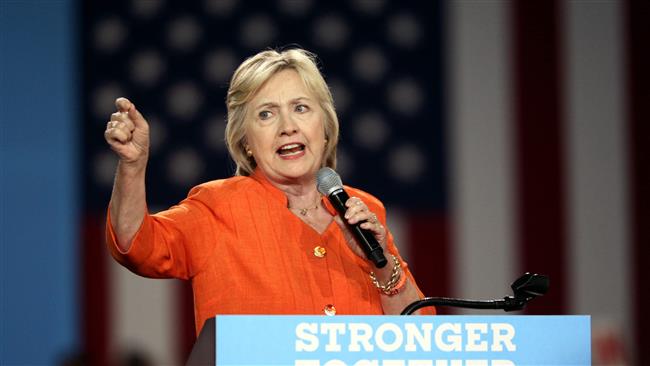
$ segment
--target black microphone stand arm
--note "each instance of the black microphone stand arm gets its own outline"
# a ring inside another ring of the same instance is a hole
[[[414,302],[407,306],[401,313],[401,315],[410,315],[421,308],[431,306],[446,306],[476,309],[502,309],[507,312],[513,311],[522,310],[528,302],[537,297],[545,294],[548,290],[550,283],[548,276],[542,275],[527,273],[522,276],[513,282],[511,286],[514,292],[514,296],[507,296],[502,299],[490,300],[471,300],[442,297],[428,297]]]

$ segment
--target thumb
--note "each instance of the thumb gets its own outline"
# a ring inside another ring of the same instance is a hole
[[[136,128],[148,128],[148,125],[146,121],[142,115],[136,108],[134,104],[131,104],[131,108],[128,111],[128,115],[129,117],[133,122]]]
[[[128,99],[123,97],[120,97],[115,100],[115,104],[116,108],[119,112],[126,112],[133,106],[132,102]]]

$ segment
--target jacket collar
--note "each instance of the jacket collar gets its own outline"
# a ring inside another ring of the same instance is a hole
[[[269,181],[265,174],[261,170],[259,167],[256,167],[250,177],[259,182],[270,195],[273,200],[287,207],[288,207],[288,200],[285,193],[271,183]],[[336,211],[329,201],[329,200],[322,196],[321,195],[321,199],[324,205],[327,210],[332,216],[336,215]]]

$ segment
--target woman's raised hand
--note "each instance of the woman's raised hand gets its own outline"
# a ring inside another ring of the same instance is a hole
[[[107,124],[104,136],[111,149],[115,151],[123,164],[134,165],[146,164],[148,157],[150,139],[149,136],[149,125],[132,102],[125,98],[121,97],[116,99],[115,103],[117,111],[111,115],[110,121]]]

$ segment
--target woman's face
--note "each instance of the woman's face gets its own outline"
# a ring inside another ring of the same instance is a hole
[[[325,146],[324,125],[324,113],[314,95],[309,91],[296,71],[291,69],[285,69],[272,76],[248,103],[246,141],[258,166],[271,181],[282,184],[289,184],[301,182],[308,182],[314,179],[314,175],[321,166]]]

